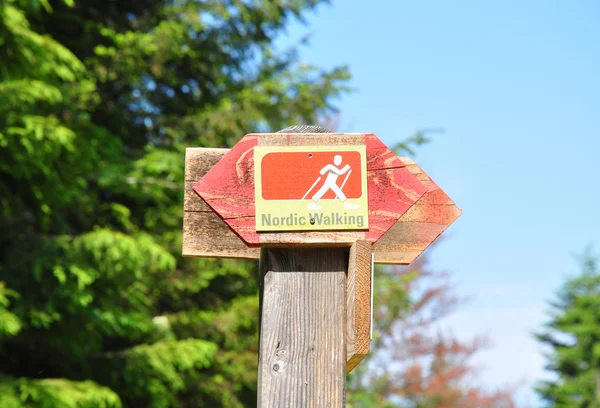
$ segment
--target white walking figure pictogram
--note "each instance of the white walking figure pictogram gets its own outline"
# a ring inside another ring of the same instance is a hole
[[[352,168],[347,164],[341,169],[338,168],[342,162],[342,155],[335,155],[334,160],[334,164],[329,164],[323,167],[320,171],[321,177],[327,173],[325,181],[322,187],[313,195],[312,200],[315,202],[319,201],[327,191],[332,190],[336,194],[336,198],[340,199],[340,201],[345,201],[346,197],[341,188],[337,184],[337,180],[339,176],[344,174]],[[344,182],[346,182],[350,174],[349,172]]]
[[[325,174],[328,173],[323,185],[312,197],[313,202],[308,205],[309,209],[317,210],[322,208],[322,206],[315,204],[331,189],[336,195],[335,200],[345,201],[347,198],[343,191],[342,191],[352,171],[351,166],[347,164],[341,169],[337,166],[340,166],[342,162],[342,155],[334,155],[334,164],[328,164],[319,171],[320,175],[306,192],[302,198],[303,201],[318,183]],[[345,203],[345,209],[355,209],[359,208],[359,205],[349,203]],[[346,176],[340,187],[337,184],[338,176],[346,174]]]

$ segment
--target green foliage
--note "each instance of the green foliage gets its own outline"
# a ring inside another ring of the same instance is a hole
[[[16,315],[8,310],[7,309],[10,305],[10,297],[18,297],[17,292],[7,289],[4,283],[0,281],[0,339],[5,336],[14,336],[20,331],[22,326],[21,321]]]
[[[547,356],[547,368],[556,374],[557,379],[545,381],[539,384],[537,391],[550,407],[581,407],[596,408],[600,407],[600,272],[597,259],[588,250],[582,258],[582,274],[567,281],[557,294],[557,299],[551,303],[550,320],[544,325],[544,330],[536,335],[539,341],[550,347],[550,352]]]
[[[2,408],[18,408],[22,407],[33,408],[52,408],[56,407],[73,408],[118,408],[122,406],[118,395],[106,387],[99,386],[91,381],[76,382],[63,379],[45,379],[41,380],[15,379],[7,377],[0,377],[0,400]]]
[[[148,407],[178,406],[177,394],[185,390],[193,378],[199,376],[196,372],[213,364],[218,348],[215,343],[197,339],[177,340],[161,340],[153,344],[144,344],[136,346],[122,352],[108,355],[114,361],[105,368],[107,377],[110,381],[112,388],[118,391],[125,401]]]
[[[418,130],[415,134],[408,138],[391,146],[391,150],[395,152],[397,155],[402,156],[407,154],[413,156],[415,155],[415,149],[427,143],[431,140],[428,135],[434,133],[443,133],[443,129],[437,129],[424,129]]]
[[[188,146],[229,147],[247,132],[276,130],[291,124],[315,123],[333,112],[332,101],[344,91],[349,74],[343,66],[327,71],[297,62],[295,50],[275,50],[272,44],[291,18],[301,18],[321,0],[202,1],[107,2],[103,0],[0,0],[0,249],[0,407],[241,407],[255,404],[258,303],[255,263],[237,261],[181,259],[184,148]]]

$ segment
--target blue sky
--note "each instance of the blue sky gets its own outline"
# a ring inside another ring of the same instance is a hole
[[[309,25],[293,24],[280,45],[289,45],[311,32],[311,45],[302,49],[301,60],[324,67],[349,64],[356,91],[340,100],[342,132],[374,132],[389,145],[424,128],[444,128],[444,134],[436,134],[432,143],[418,150],[415,160],[461,207],[464,215],[446,232],[446,239],[430,253],[434,268],[451,272],[459,294],[472,298],[445,322],[460,338],[487,333],[493,346],[480,354],[478,361],[483,367],[481,378],[487,386],[529,382],[544,376],[541,352],[531,333],[544,321],[547,302],[566,277],[579,272],[575,256],[591,243],[600,253],[600,161],[600,4],[596,1],[427,1],[339,0],[331,6],[323,6],[307,18]],[[526,386],[518,395],[522,405],[538,404]]]

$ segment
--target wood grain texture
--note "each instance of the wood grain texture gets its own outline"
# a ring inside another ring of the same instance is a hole
[[[254,168],[253,151],[258,142],[258,137],[254,135],[246,135],[214,166],[194,185],[194,191],[204,199],[211,207],[216,212],[226,221],[233,218],[254,216]]]
[[[259,259],[259,248],[249,248],[235,233],[210,207],[206,202],[193,191],[193,185],[227,153],[230,149],[194,148],[188,148],[186,151],[184,205],[183,238],[182,252],[183,256],[203,257],[217,257],[236,258]]]
[[[293,249],[271,248],[262,250],[261,267],[263,274],[259,361],[258,407],[265,408],[292,407],[345,407],[346,353],[346,276],[349,252],[347,248],[325,248]]]
[[[184,200],[184,211],[198,211],[213,212],[209,205],[200,197],[193,191],[194,181],[185,181]]]
[[[391,264],[409,264],[425,250],[432,243],[463,213],[454,203],[431,179],[425,172],[410,159],[402,157],[402,161],[406,164],[406,168],[427,188],[427,192],[404,214],[400,218],[373,246],[376,263]]]
[[[381,169],[368,171],[369,230],[365,233],[365,239],[375,242],[398,221],[398,220],[426,191],[424,185],[409,172],[406,168],[401,167],[397,168]]]
[[[213,212],[184,212],[182,255],[188,257],[215,257],[234,258],[259,259],[259,248],[253,247],[248,247],[223,221],[218,215]]]
[[[185,161],[185,181],[194,182],[194,185],[199,180],[232,149],[197,148],[188,147],[186,148]]]
[[[260,133],[251,135],[258,137],[258,146],[319,146],[354,145],[363,144],[365,137],[363,133],[279,133],[263,134]]]
[[[215,165],[219,162],[230,149],[224,148],[186,148],[185,165],[185,180],[197,182],[202,177]]]
[[[270,134],[249,134],[243,137],[204,177],[200,178],[193,188],[248,245],[270,244],[281,245],[332,244],[348,243],[348,234],[314,231],[301,233],[293,232],[271,232],[267,235],[255,231],[254,184],[254,157],[253,152],[255,146],[316,146],[365,145],[367,153],[367,181],[369,213],[369,230],[353,234],[357,239],[364,239],[375,242],[427,191],[426,187],[408,170],[403,162],[397,157],[374,134],[327,134],[274,133]]]
[[[433,181],[426,173],[409,158],[401,156],[400,161],[428,191],[374,244],[375,264],[409,264],[427,248],[446,228],[460,216],[461,211],[454,203]],[[258,259],[259,253],[256,248],[249,248],[231,229],[222,219],[199,214],[186,214],[191,211],[211,211],[210,207],[191,189],[195,181],[200,179],[211,166],[219,161],[229,150],[221,149],[188,148],[186,154],[186,177],[194,181],[187,181],[184,205],[184,256],[222,256]],[[277,245],[282,240],[292,242],[291,246],[322,245],[324,235],[331,246],[350,246],[357,240],[365,239],[365,233],[361,231],[331,231],[315,234],[311,232],[277,233],[261,233],[261,244],[268,246]],[[233,221],[239,226],[254,230],[254,217]],[[294,143],[300,143],[303,139],[289,138]],[[211,228],[211,231],[196,231],[203,228]],[[287,134],[278,134],[283,138],[287,138]],[[185,225],[193,221],[193,226]]]
[[[371,249],[372,245],[370,241],[362,240],[356,242],[350,249],[347,283],[346,309],[347,313],[347,353],[346,372],[349,373],[364,359],[370,350],[371,312],[371,273],[372,253]]]

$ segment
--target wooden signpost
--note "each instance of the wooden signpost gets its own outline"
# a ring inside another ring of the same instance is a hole
[[[258,398],[258,407],[343,407],[345,403],[345,376],[368,354],[371,335],[372,268],[374,263],[409,264],[445,230],[461,213],[447,195],[410,159],[397,157],[374,134],[352,133],[328,133],[321,127],[292,127],[277,133],[247,134],[231,149],[188,148],[186,154],[183,255],[190,256],[260,259],[261,283],[261,315]]]

